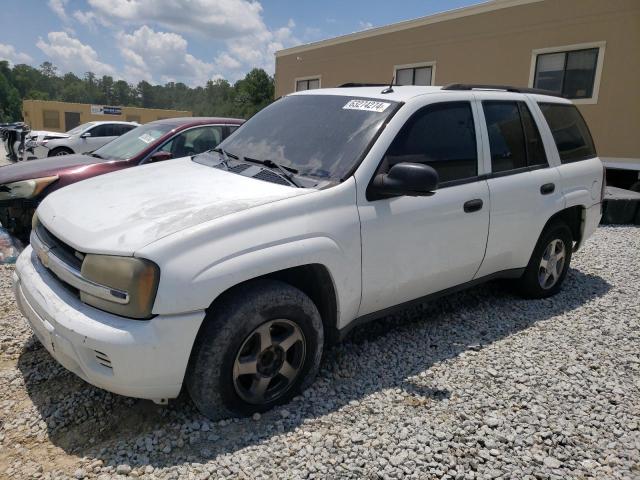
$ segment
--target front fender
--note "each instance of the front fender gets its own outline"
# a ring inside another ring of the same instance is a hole
[[[332,279],[338,310],[337,327],[356,317],[361,295],[361,259],[359,221],[354,199],[354,185],[346,183],[330,189],[259,207],[221,218],[209,224],[197,227],[187,232],[180,232],[145,247],[135,255],[155,261],[161,268],[161,278],[153,310],[157,314],[173,314],[205,309],[223,292],[245,281],[294,267],[316,264],[324,266]]]

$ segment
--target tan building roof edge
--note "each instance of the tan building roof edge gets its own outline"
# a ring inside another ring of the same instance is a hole
[[[297,46],[281,50],[275,52],[276,57],[300,53],[318,48],[325,47],[399,31],[436,23],[489,12],[512,7],[544,1],[545,0],[493,0],[470,6],[459,8],[415,19],[400,22],[340,36],[307,44]]]

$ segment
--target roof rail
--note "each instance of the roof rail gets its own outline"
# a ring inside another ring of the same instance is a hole
[[[350,82],[339,85],[337,88],[345,88],[366,87],[387,87],[390,85],[387,83],[363,83]],[[395,84],[394,84],[391,86],[399,86]]]
[[[472,90],[476,89],[491,90],[500,90],[509,92],[520,93],[537,94],[559,97],[563,97],[556,92],[542,89],[522,87],[517,87],[505,85],[477,84],[469,84],[453,83],[442,87],[442,90]]]

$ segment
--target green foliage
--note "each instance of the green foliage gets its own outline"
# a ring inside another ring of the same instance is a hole
[[[13,76],[7,61],[0,61],[0,122],[10,122],[17,118],[21,118],[21,101],[19,92],[13,84]]]
[[[59,76],[56,66],[46,61],[37,68],[22,64],[10,67],[6,61],[0,61],[0,122],[17,121],[22,118],[21,109],[23,99],[54,100],[105,105],[130,106],[193,111],[194,116],[214,116],[248,118],[273,101],[274,91],[274,79],[261,69],[254,69],[233,85],[224,79],[210,80],[206,85],[192,88],[182,83],[170,82],[164,85],[153,85],[146,81],[142,81],[135,85],[130,84],[123,80],[115,80],[110,76],[97,77],[93,72],[86,72],[82,79],[71,72]]]

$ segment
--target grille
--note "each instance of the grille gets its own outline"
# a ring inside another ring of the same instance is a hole
[[[105,353],[95,350],[94,351],[95,356],[97,363],[107,368],[112,369],[112,365],[111,361],[108,356]]]
[[[77,270],[80,270],[84,256],[82,253],[77,251],[72,247],[60,240],[45,228],[43,224],[39,223],[36,228],[36,233],[44,244],[50,249],[55,251],[55,255],[57,256],[66,263]]]
[[[269,170],[264,169],[257,173],[253,178],[280,184],[289,186],[290,184],[286,179],[275,173]]]

